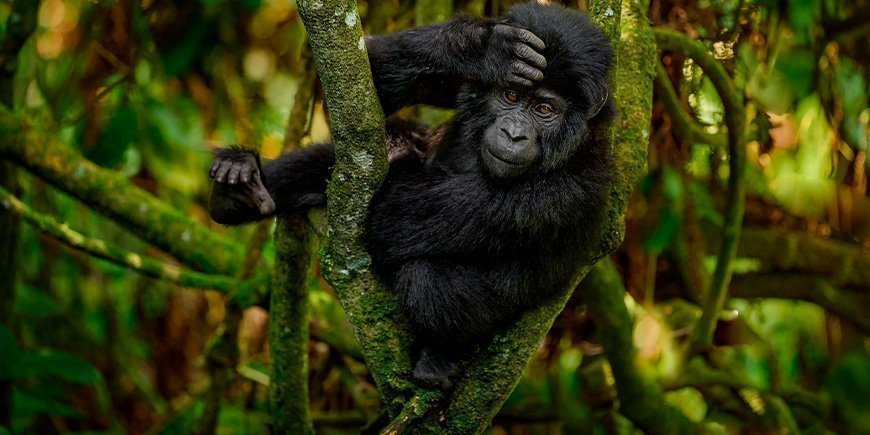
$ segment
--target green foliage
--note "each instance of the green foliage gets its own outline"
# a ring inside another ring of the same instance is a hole
[[[852,433],[865,433],[870,432],[870,403],[867,399],[870,395],[870,353],[864,352],[851,353],[843,357],[838,364],[833,367],[825,379],[825,387],[831,395],[837,411],[855,432]]]
[[[37,416],[46,415],[64,417],[79,417],[84,414],[70,402],[67,392],[57,381],[71,384],[94,385],[102,382],[102,377],[99,371],[86,360],[78,356],[55,350],[28,351],[21,348],[12,333],[6,326],[0,325],[0,353],[3,357],[0,361],[0,381],[14,382],[12,415],[16,425],[26,425],[29,420]]]

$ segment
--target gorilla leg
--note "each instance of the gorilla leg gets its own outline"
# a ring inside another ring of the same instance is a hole
[[[514,307],[490,287],[492,275],[477,267],[436,260],[413,260],[401,266],[395,276],[394,291],[417,332],[418,344],[421,350],[414,371],[414,378],[427,385],[446,389],[452,386],[451,378],[459,371],[461,361],[472,352],[474,345],[491,334],[496,327],[514,312]]]

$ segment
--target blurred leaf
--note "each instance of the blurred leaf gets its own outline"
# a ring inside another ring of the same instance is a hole
[[[677,172],[667,168],[661,172],[660,183],[662,196],[665,198],[664,204],[658,215],[656,226],[644,240],[643,245],[646,251],[657,254],[660,253],[669,246],[674,237],[679,231],[682,225],[683,195],[683,189],[681,177]]]
[[[816,66],[816,61],[812,53],[807,50],[795,49],[794,51],[780,54],[777,58],[775,66],[778,78],[784,79],[784,82],[790,89],[795,98],[802,99],[808,96],[812,91],[813,82]]]
[[[17,379],[21,370],[19,370],[20,364],[18,363],[22,352],[12,331],[4,325],[0,325],[0,356],[0,380]]]
[[[187,23],[187,27],[185,35],[173,46],[164,51],[160,54],[161,60],[167,75],[172,76],[178,76],[188,71],[196,60],[203,54],[208,33],[209,25],[204,17],[200,13],[191,17],[191,22]]]
[[[759,64],[757,68],[753,71],[748,82],[746,91],[748,95],[760,105],[764,109],[778,114],[782,114],[790,111],[795,100],[794,90],[790,86],[784,74],[776,70],[770,70],[766,64]]]
[[[204,407],[204,403],[201,399],[197,398],[186,407],[182,409],[165,425],[160,433],[166,435],[184,435],[193,433],[202,415]]]
[[[688,195],[699,219],[703,222],[707,222],[717,227],[721,227],[724,222],[724,217],[716,207],[715,202],[707,187],[702,184],[695,182],[689,182],[687,185]]]
[[[870,433],[870,381],[870,354],[864,351],[849,354],[843,357],[827,376],[824,383],[826,389],[831,395],[835,408],[855,433]]]
[[[267,423],[271,420],[268,415],[258,412],[249,411],[237,406],[223,406],[221,408],[218,423],[218,429],[219,433],[232,434],[244,434],[248,435],[263,434],[269,434]]]
[[[680,410],[690,420],[698,423],[702,421],[706,415],[708,406],[701,393],[696,388],[690,387],[685,387],[677,390],[671,391],[665,393],[665,401]]]
[[[37,288],[23,284],[19,284],[15,300],[15,306],[14,311],[18,314],[29,319],[37,319],[48,318],[62,314],[62,309],[59,303],[49,295]]]
[[[63,352],[52,350],[44,350],[37,352],[28,354],[21,358],[20,362],[26,374],[30,376],[40,377],[45,376],[54,376],[72,383],[83,384],[91,384],[100,380],[101,376],[98,370],[86,360],[78,356]]]
[[[114,110],[95,147],[86,151],[86,156],[98,164],[105,167],[114,167],[123,161],[125,154],[130,147],[138,141],[139,135],[138,117],[136,111],[128,105],[124,105]]]
[[[847,137],[847,141],[865,152],[870,151],[870,143],[868,143],[868,125],[866,121],[862,121],[862,115],[868,111],[868,84],[863,73],[850,59],[840,57],[840,63],[835,71],[835,79],[838,95],[842,99],[843,109],[842,130]]]
[[[693,109],[696,113],[698,120],[707,125],[717,125],[722,123],[724,118],[724,107],[718,94],[713,84],[705,75],[700,76],[700,86],[690,95],[688,100]]]
[[[796,152],[785,150],[777,150],[773,154],[772,163],[766,172],[770,180],[770,188],[776,199],[789,211],[801,216],[820,218],[835,196],[836,182],[831,178],[832,166],[830,153],[833,134],[817,97],[813,95],[800,102],[797,112],[799,146]]]
[[[788,16],[791,27],[797,39],[802,43],[808,44],[813,41],[814,34],[813,30],[817,27],[820,20],[821,9],[819,0],[792,0],[788,2]]]
[[[21,388],[13,388],[13,413],[16,420],[43,414],[48,415],[64,417],[80,417],[82,414],[77,408],[53,398],[44,397],[36,390],[29,390]]]

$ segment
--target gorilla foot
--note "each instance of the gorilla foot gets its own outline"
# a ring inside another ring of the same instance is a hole
[[[413,374],[414,380],[427,387],[448,390],[453,387],[452,379],[460,372],[460,366],[456,360],[452,359],[447,355],[431,348],[425,347],[421,352],[414,369]]]

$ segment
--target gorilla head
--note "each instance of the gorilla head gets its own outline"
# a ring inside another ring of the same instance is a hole
[[[480,144],[479,154],[483,167],[489,175],[499,179],[509,179],[528,174],[538,174],[558,169],[566,160],[583,150],[583,146],[599,126],[606,126],[613,116],[614,111],[607,84],[613,54],[609,39],[582,13],[554,5],[521,4],[512,8],[502,19],[505,24],[529,30],[544,42],[545,48],[538,50],[546,59],[543,78],[529,86],[517,86],[495,81],[471,83],[460,96],[457,127],[466,144]]]

